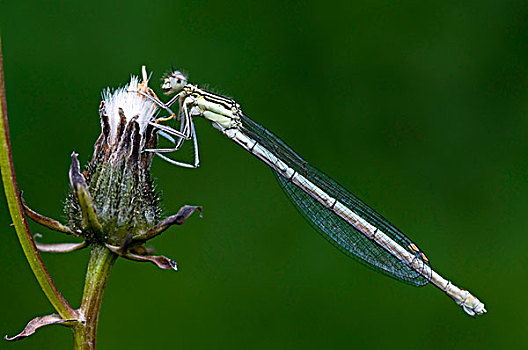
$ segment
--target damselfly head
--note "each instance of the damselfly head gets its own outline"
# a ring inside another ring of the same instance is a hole
[[[176,70],[172,70],[172,71],[163,77],[162,89],[164,90],[166,95],[169,95],[180,92],[187,83],[187,77],[181,72]]]

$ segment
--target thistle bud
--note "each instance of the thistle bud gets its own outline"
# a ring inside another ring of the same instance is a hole
[[[102,227],[103,236],[98,236],[97,231],[83,226],[83,218],[81,206],[75,195],[75,184],[72,178],[73,189],[66,204],[66,211],[70,225],[74,230],[83,232],[87,240],[93,240],[119,246],[123,244],[126,237],[133,237],[144,232],[158,223],[160,215],[159,200],[154,188],[149,171],[153,155],[149,152],[142,152],[147,148],[156,148],[157,134],[149,123],[154,117],[157,107],[151,100],[137,93],[139,89],[137,77],[132,77],[129,84],[114,91],[108,89],[103,92],[103,98],[99,110],[101,121],[101,134],[95,143],[93,157],[82,175],[86,182],[98,218]]]
[[[124,241],[141,234],[157,224],[160,216],[159,199],[154,188],[149,171],[153,156],[151,152],[143,152],[145,148],[154,149],[157,143],[157,134],[149,123],[154,117],[157,107],[151,100],[138,93],[138,79],[133,76],[129,84],[114,91],[108,89],[103,92],[103,98],[99,110],[102,132],[95,144],[93,156],[85,171],[81,174],[82,178],[76,180],[71,174],[79,171],[72,166],[70,174],[73,189],[67,200],[66,209],[70,227],[75,231],[82,233],[88,241],[97,241],[117,246],[123,245]],[[101,230],[88,227],[82,213],[82,206],[77,199],[76,188],[84,180],[101,226]],[[75,154],[72,162],[77,163]]]
[[[105,89],[99,110],[102,131],[95,144],[92,159],[82,173],[77,154],[73,153],[69,176],[72,189],[66,201],[65,208],[68,219],[68,225],[64,225],[56,220],[44,216],[25,206],[26,214],[34,221],[53,230],[81,237],[85,240],[80,243],[58,244],[44,244],[36,242],[38,250],[45,252],[70,252],[92,245],[104,246],[116,254],[135,261],[150,262],[163,269],[177,269],[176,263],[167,257],[150,255],[153,252],[142,244],[157,236],[173,225],[182,225],[195,210],[201,211],[201,207],[184,205],[176,214],[160,220],[161,211],[159,205],[160,200],[150,175],[150,167],[154,156],[152,152],[157,146],[157,125],[155,121],[157,106],[154,101],[157,97],[148,86],[147,72],[143,68],[143,82],[138,85],[138,78],[133,76],[125,87],[114,90]]]

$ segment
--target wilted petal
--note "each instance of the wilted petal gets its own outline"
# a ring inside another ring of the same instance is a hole
[[[201,212],[203,207],[197,206],[193,206],[185,205],[179,210],[177,214],[168,217],[155,226],[151,229],[144,233],[133,238],[136,241],[146,241],[160,234],[171,226],[174,225],[181,225],[197,210]]]
[[[141,262],[150,262],[162,269],[172,269],[177,271],[177,263],[171,259],[164,256],[142,255],[132,252],[128,250],[124,251],[121,247],[114,246],[106,244],[106,247],[113,252],[122,257],[126,258],[130,260]]]
[[[40,252],[53,253],[67,253],[79,250],[84,248],[90,245],[85,241],[78,243],[57,243],[53,244],[39,243],[35,241],[36,247]],[[41,237],[41,234],[36,234],[35,237]]]
[[[26,205],[25,201],[22,201],[26,215],[35,222],[44,226],[52,230],[68,234],[76,235],[68,226],[62,224],[58,221],[47,217],[40,214],[34,211]]]
[[[125,256],[125,258],[136,261],[143,262],[150,262],[162,269],[172,269],[176,271],[178,270],[176,262],[171,259],[164,256],[144,255],[146,256],[129,253]]]
[[[8,341],[17,341],[34,334],[37,329],[48,325],[57,324],[61,324],[66,322],[77,321],[75,320],[64,320],[57,314],[53,314],[34,318],[30,321],[22,332],[17,335],[13,337],[8,337],[7,335],[3,338]]]

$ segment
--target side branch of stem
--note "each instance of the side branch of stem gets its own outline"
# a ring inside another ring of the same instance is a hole
[[[77,319],[77,313],[67,302],[57,288],[47,270],[41,258],[27,224],[21,199],[16,180],[10,142],[6,103],[4,78],[3,63],[0,40],[0,140],[0,165],[6,198],[8,206],[18,238],[27,260],[41,288],[50,302],[58,313],[64,319]]]

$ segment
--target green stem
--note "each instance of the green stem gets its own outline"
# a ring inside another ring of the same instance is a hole
[[[74,336],[74,349],[79,350],[90,350],[95,349],[97,327],[99,314],[104,292],[111,269],[117,257],[118,256],[102,245],[95,243],[92,247],[90,259],[88,265],[81,307],[79,311],[81,322],[76,325],[73,330]]]
[[[26,258],[41,288],[52,305],[63,319],[77,319],[77,313],[68,303],[61,294],[54,283],[45,266],[36,247],[26,221],[22,203],[16,180],[12,156],[7,115],[3,66],[3,60],[0,41],[0,138],[0,165],[7,203],[16,232]]]

